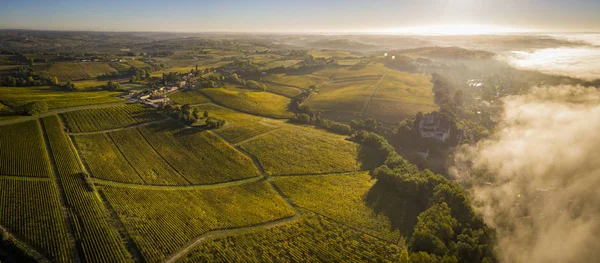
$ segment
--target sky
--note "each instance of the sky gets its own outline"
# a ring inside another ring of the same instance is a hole
[[[231,0],[175,0],[171,1],[157,0],[58,0],[1,0],[0,5],[0,29],[82,30],[107,31],[166,31],[189,32],[402,32],[425,29],[443,31],[451,27],[470,25],[471,32],[494,27],[494,31],[593,32],[600,31],[600,19],[596,16],[600,8],[600,0],[408,0],[303,0],[299,1],[279,0],[253,0],[249,1]]]

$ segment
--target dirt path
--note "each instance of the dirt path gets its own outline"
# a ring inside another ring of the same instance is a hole
[[[122,102],[105,103],[101,104],[89,105],[80,106],[64,108],[51,110],[34,116],[24,116],[13,119],[6,120],[0,121],[0,126],[5,125],[13,124],[22,122],[41,118],[62,113],[67,112],[80,110],[87,109],[91,109],[121,105],[129,103],[126,101],[120,101]]]
[[[265,180],[265,176],[256,176],[253,177],[227,182],[211,184],[195,185],[176,186],[168,185],[149,185],[129,183],[125,183],[106,180],[95,178],[90,178],[91,181],[100,185],[112,186],[124,188],[134,188],[138,189],[159,190],[201,190],[221,188],[237,186],[254,182]]]
[[[365,103],[360,113],[360,116],[362,116],[373,98],[379,87],[381,83],[386,75],[388,71],[387,68],[386,68],[384,73],[376,84],[374,90],[369,98]]]
[[[237,146],[246,142],[248,142],[256,139],[274,132],[282,128],[280,127],[279,127],[272,130],[259,134],[241,141],[234,144]]]

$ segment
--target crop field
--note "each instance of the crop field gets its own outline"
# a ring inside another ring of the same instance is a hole
[[[131,261],[131,258],[117,232],[109,223],[108,213],[96,194],[85,181],[83,168],[76,151],[67,135],[63,132],[61,123],[57,116],[43,117],[43,122],[47,133],[52,154],[56,161],[59,181],[63,189],[70,215],[75,225],[75,237],[82,249],[81,258],[87,262],[116,262]]]
[[[276,54],[255,54],[253,55],[249,55],[248,58],[252,59],[252,62],[256,64],[267,64],[278,60],[282,57]]]
[[[429,80],[431,76],[419,74],[413,74],[390,70],[384,78],[365,111],[365,116],[376,118],[381,121],[389,123],[395,123],[404,118],[412,117],[419,112],[427,113],[437,109],[437,105],[435,104],[432,89],[432,84]]]
[[[118,71],[106,63],[102,62],[82,62],[80,64],[86,74],[92,78],[94,78],[101,75],[107,73],[116,72]]]
[[[87,132],[107,130],[126,127],[159,120],[166,118],[154,111],[137,104],[131,105],[122,105],[110,107],[91,109],[87,109],[68,112],[61,114],[66,121],[67,128],[72,132]]]
[[[114,143],[108,133],[99,133],[101,134],[80,135],[72,137],[76,143],[89,168],[91,175],[96,178],[112,181],[127,183],[144,184],[144,182],[125,158]]]
[[[374,182],[371,180],[371,176],[366,172],[355,172],[357,173],[313,176],[295,176],[275,177],[275,183],[279,189],[297,205],[303,208],[326,216],[351,227],[393,243],[398,243],[401,236],[399,230],[392,230],[390,219],[382,214],[376,214],[366,203],[364,198]]]
[[[185,104],[192,104],[190,105],[210,102],[210,100],[199,91],[197,90],[181,90],[167,96],[173,101],[173,102],[184,105]]]
[[[49,76],[56,76],[60,81],[75,80],[88,79],[90,77],[79,63],[75,62],[62,62],[60,63],[56,63],[49,68],[48,73]]]
[[[44,138],[38,121],[29,121],[5,126],[0,126],[0,175],[14,175],[21,176],[44,177],[50,176],[52,172]]]
[[[188,185],[189,183],[151,146],[137,129],[129,129],[110,133],[110,136],[119,150],[124,156],[127,161],[136,171],[146,184],[159,185]]]
[[[77,88],[78,90],[85,89],[83,90],[88,89],[100,87],[106,85],[108,81],[94,80],[81,80],[79,81],[73,81],[73,83]]]
[[[375,63],[362,63],[352,66],[339,68],[336,72],[335,76],[335,80],[352,79],[357,80],[361,78],[365,78],[378,79],[384,74],[386,69],[383,64]]]
[[[239,186],[202,190],[152,190],[137,188],[120,188],[103,185],[101,190],[122,221],[130,235],[138,245],[144,258],[148,262],[160,262],[192,240],[209,231],[257,225],[262,223],[293,216],[294,212],[277,193],[264,182],[257,182]]]
[[[361,60],[359,59],[346,59],[344,60],[337,60],[337,64],[341,66],[352,66],[357,64],[361,62]]]
[[[276,60],[278,61],[273,61],[265,65],[261,66],[261,68],[266,70],[269,69],[279,67],[291,67],[303,61],[301,60]]]
[[[299,75],[275,74],[263,77],[263,80],[266,81],[281,84],[302,88],[306,89],[313,85],[317,85],[325,82],[329,79],[326,77],[311,74]]]
[[[304,103],[309,107],[315,109],[329,111],[358,112],[361,111],[365,103],[369,98],[373,92],[377,83],[377,80],[369,80],[365,81],[357,81],[339,82],[329,83],[318,87],[318,93],[312,95],[310,99]]]
[[[132,67],[143,68],[151,68],[151,66],[144,62],[139,60],[129,60],[125,62],[128,65]]]
[[[175,123],[162,123],[139,128],[139,130],[144,137],[150,144],[163,158],[167,162],[176,170],[188,181],[193,184],[211,184],[225,182],[259,176],[259,172],[250,158],[243,154],[214,134],[210,132],[201,132],[195,129],[183,128]]]
[[[400,262],[400,249],[396,246],[353,230],[349,228],[317,215],[308,215],[299,221],[275,228],[237,236],[231,236],[203,242],[178,261],[182,263],[201,262]]]
[[[287,111],[288,104],[290,103],[290,99],[286,97],[267,92],[246,90],[230,86],[223,88],[214,88],[202,89],[201,92],[214,101],[219,104],[247,113],[276,118],[288,118],[292,117],[292,113]]]
[[[258,158],[259,161],[266,171],[274,175],[291,174],[307,174],[352,171],[361,169],[361,163],[358,159],[359,151],[359,145],[345,140],[345,137],[313,129],[313,132],[308,132],[302,129],[290,128],[282,128],[278,130],[252,140],[244,142],[240,146]]]
[[[279,128],[273,124],[263,121],[264,118],[252,115],[242,113],[231,110],[212,104],[194,106],[194,108],[198,108],[200,112],[208,111],[210,116],[218,119],[222,119],[226,121],[226,125],[216,131],[233,143],[237,143],[247,139],[264,133]]]
[[[355,57],[359,57],[346,51],[325,50],[322,51],[310,51],[309,54],[315,58],[327,58],[336,57],[340,58]]]
[[[115,69],[120,72],[124,72],[128,71],[131,67],[130,65],[124,63],[116,62],[110,62],[109,65]]]
[[[116,92],[101,91],[87,92],[72,92],[57,88],[45,86],[41,86],[37,87],[0,87],[0,97],[5,105],[13,108],[17,108],[31,102],[38,102],[42,101],[47,103],[49,109],[54,109],[71,107],[106,103],[122,101],[122,99],[115,97],[120,93]]]
[[[11,179],[1,178],[0,184],[0,224],[6,228],[15,235],[54,262],[71,262],[72,255],[67,233],[66,222],[60,206],[58,192],[56,188],[50,180],[40,181],[32,181],[24,179]]]
[[[322,69],[311,73],[311,74],[328,78],[330,78],[334,77],[336,73],[341,67],[329,67]]]
[[[261,82],[257,82],[263,85],[266,85],[267,87],[266,91],[280,95],[287,97],[292,98],[300,94],[301,93],[301,89],[296,87],[291,87],[286,85],[282,85],[273,83]]]

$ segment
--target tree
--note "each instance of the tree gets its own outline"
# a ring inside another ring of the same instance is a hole
[[[200,118],[200,114],[198,108],[194,108],[192,114],[195,120],[201,119]]]
[[[31,116],[43,113],[49,110],[46,102],[40,101],[42,102],[32,102],[25,105],[25,111],[27,114]]]
[[[120,84],[117,82],[109,81],[105,87],[106,90],[112,91],[119,90],[120,88]]]
[[[310,117],[309,115],[304,113],[300,113],[295,116],[296,117],[296,121],[300,123],[306,124],[310,123],[311,118]]]
[[[209,113],[206,109],[203,114],[204,118],[208,118],[209,117]]]
[[[420,214],[412,236],[409,242],[409,249],[414,252],[423,251],[441,256],[446,255],[449,251],[448,247],[454,236],[454,230],[458,224],[456,220],[452,216],[450,209],[446,203],[440,203],[432,206]]]
[[[77,88],[74,83],[73,84],[70,80],[63,86],[67,89],[71,91],[76,91],[77,89]]]

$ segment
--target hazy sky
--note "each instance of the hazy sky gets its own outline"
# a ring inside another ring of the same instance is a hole
[[[303,0],[299,1],[277,0],[252,0],[248,1],[230,0],[178,0],[174,1],[156,0],[61,0],[57,1],[43,0],[1,0],[0,5],[0,28],[78,30],[121,31],[194,31],[308,32],[375,31],[396,28],[437,25],[473,24],[486,25],[542,31],[600,31],[600,0],[411,0]]]

